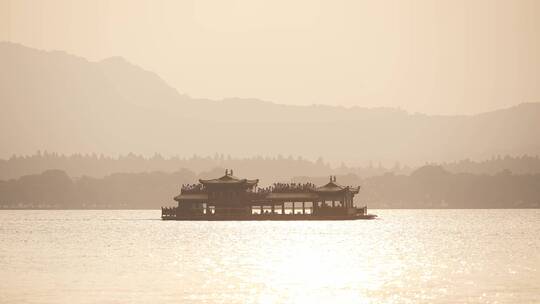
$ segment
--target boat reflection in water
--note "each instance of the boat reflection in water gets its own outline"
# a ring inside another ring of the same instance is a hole
[[[354,206],[353,201],[354,195],[358,194],[360,187],[343,186],[338,184],[335,176],[331,176],[328,184],[318,187],[311,183],[276,183],[266,188],[258,188],[258,179],[251,180],[235,177],[232,170],[226,170],[225,175],[219,178],[206,180],[200,179],[199,184],[183,185],[180,194],[173,199],[178,202],[178,207],[162,207],[162,219],[167,220],[340,220],[373,219],[376,215],[368,214],[366,206],[359,208]]]

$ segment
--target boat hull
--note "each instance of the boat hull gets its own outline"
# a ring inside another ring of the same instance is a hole
[[[327,215],[323,216],[307,215],[277,215],[272,215],[201,215],[179,216],[162,216],[162,220],[191,221],[308,221],[313,220],[318,221],[353,220],[369,220],[377,218],[377,215],[372,214],[360,215],[341,215],[331,216]]]

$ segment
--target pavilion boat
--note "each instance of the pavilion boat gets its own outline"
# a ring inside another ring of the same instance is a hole
[[[311,183],[300,184],[296,183],[275,183],[272,187],[258,188],[258,180],[243,179],[235,177],[232,170],[226,170],[225,175],[219,178],[206,180],[200,179],[198,184],[188,185],[183,185],[180,194],[173,199],[179,203],[176,207],[162,207],[162,220],[198,220],[207,221],[240,220],[341,220],[374,219],[376,215],[368,214],[366,206],[359,208],[354,206],[353,201],[354,195],[358,194],[360,187],[341,186],[336,181],[336,176],[331,176],[329,182],[325,185],[318,187]]]

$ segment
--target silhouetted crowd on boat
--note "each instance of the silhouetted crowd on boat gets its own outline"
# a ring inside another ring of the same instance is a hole
[[[312,191],[312,190],[316,189],[316,185],[310,182],[305,183],[275,183],[272,185],[267,187],[257,188],[256,193],[261,195],[270,193],[274,192],[283,193],[306,192]],[[199,193],[203,191],[203,184],[182,184],[181,191],[182,189],[182,193]]]
[[[202,191],[203,187],[203,185],[201,184],[182,184],[182,185],[181,189],[182,193],[199,193]]]
[[[266,194],[274,192],[283,193],[306,192],[312,191],[312,190],[316,189],[316,185],[312,183],[308,182],[306,183],[275,183],[271,186],[258,188],[256,192],[259,194]]]
[[[271,187],[273,192],[287,193],[300,192],[308,192],[314,190],[316,187],[316,185],[312,183],[308,182],[306,183],[274,183]]]

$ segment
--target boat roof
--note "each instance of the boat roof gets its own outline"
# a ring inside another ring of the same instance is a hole
[[[240,184],[255,185],[260,181],[257,179],[250,180],[244,178],[242,179],[232,175],[232,169],[230,172],[226,169],[225,175],[219,178],[215,179],[199,179],[200,183],[205,185],[214,184]]]
[[[360,189],[360,187],[355,187],[343,186],[337,183],[336,178],[335,176],[331,176],[330,179],[329,183],[326,184],[320,187],[317,187],[315,191],[319,193],[334,193],[343,191],[347,191],[347,190],[353,193],[358,193]]]

